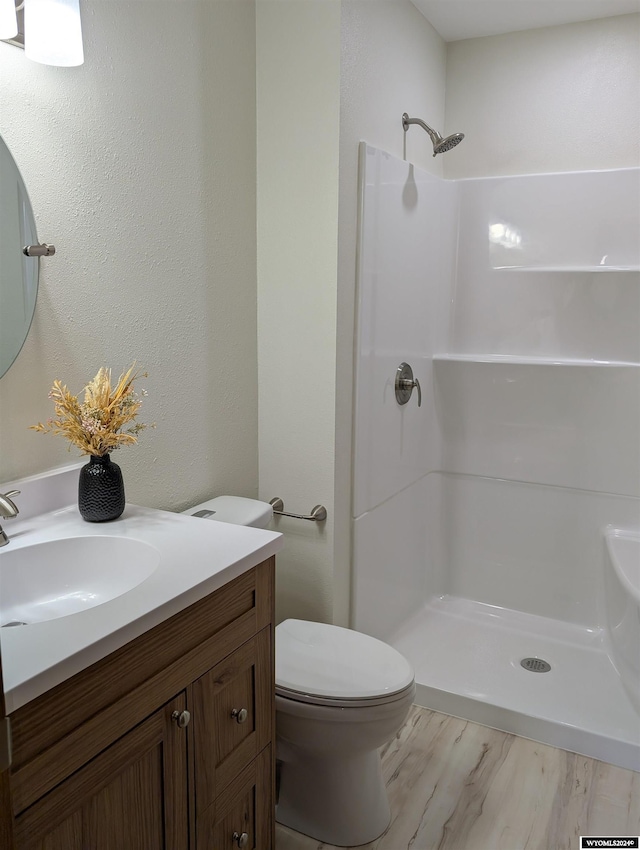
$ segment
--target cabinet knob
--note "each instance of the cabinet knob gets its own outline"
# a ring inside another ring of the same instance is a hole
[[[236,719],[237,723],[240,724],[244,723],[248,717],[248,711],[244,708],[240,709],[234,708],[231,712],[231,717]]]
[[[175,710],[171,716],[172,721],[176,722],[179,728],[185,728],[189,724],[191,717],[190,712],[186,710],[180,711]]]
[[[244,832],[240,833],[234,831],[232,838],[236,843],[239,848],[243,848],[247,847],[249,838],[248,833]]]

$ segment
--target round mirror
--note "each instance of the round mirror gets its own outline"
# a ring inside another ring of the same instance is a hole
[[[25,246],[37,244],[35,221],[25,185],[15,162],[4,141],[0,137],[0,377],[5,374],[19,353],[29,331],[35,308],[38,283],[39,259],[25,256],[23,250]]]

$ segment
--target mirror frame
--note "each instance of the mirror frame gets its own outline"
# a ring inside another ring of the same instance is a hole
[[[0,175],[2,179],[0,186],[0,203],[6,206],[0,210],[0,222],[4,213],[11,227],[7,228],[0,226],[0,378],[7,372],[18,356],[28,335],[33,319],[37,301],[39,277],[39,258],[24,256],[23,247],[38,244],[34,213],[22,175],[9,148],[0,135]],[[14,268],[7,271],[8,263],[4,266],[5,279],[3,275],[2,255],[12,260]],[[14,308],[19,313],[19,319],[12,313],[11,306],[7,307],[1,303],[12,300]],[[16,338],[7,344],[7,352],[3,350],[2,340],[12,336]],[[16,322],[21,328],[21,333],[15,333]]]

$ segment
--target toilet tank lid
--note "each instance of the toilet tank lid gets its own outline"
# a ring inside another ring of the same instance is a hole
[[[337,626],[289,618],[276,626],[276,685],[298,693],[337,699],[363,699],[395,694],[411,685],[414,679],[414,672],[409,662],[395,649],[383,642],[367,635]]]
[[[225,495],[208,500],[188,509],[182,513],[193,515],[200,512],[207,512],[206,518],[233,524],[263,528],[267,526],[273,515],[273,509],[270,504],[258,500],[242,497]]]

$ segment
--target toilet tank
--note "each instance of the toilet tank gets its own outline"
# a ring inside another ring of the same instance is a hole
[[[266,528],[273,515],[273,509],[270,504],[257,500],[241,497],[224,495],[209,500],[183,511],[183,513],[199,517],[235,524],[260,528]]]

